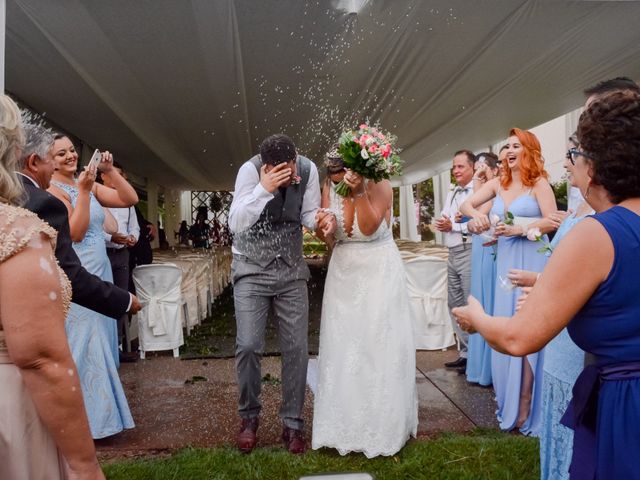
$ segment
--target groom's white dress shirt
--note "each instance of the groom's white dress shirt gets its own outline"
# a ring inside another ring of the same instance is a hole
[[[245,162],[240,169],[236,179],[234,196],[229,213],[228,224],[232,233],[241,232],[249,228],[258,221],[267,203],[274,198],[274,194],[270,193],[261,185],[259,173],[251,162]],[[303,198],[301,214],[301,224],[311,230],[315,230],[315,217],[320,205],[321,195],[317,167],[311,161],[310,173]],[[232,245],[232,253],[243,254]]]

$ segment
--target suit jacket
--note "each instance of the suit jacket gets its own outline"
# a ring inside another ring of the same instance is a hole
[[[82,265],[72,246],[67,208],[60,200],[46,191],[36,186],[28,179],[20,175],[23,184],[28,195],[28,199],[23,207],[38,215],[38,217],[45,221],[58,232],[55,254],[59,264],[71,282],[73,291],[72,301],[80,305],[113,318],[118,318],[126,312],[130,301],[130,295],[128,291],[119,288],[109,282],[104,281],[97,276],[90,274]]]
[[[148,226],[153,224],[144,218],[144,217],[137,206],[134,206],[140,230],[140,233],[138,241],[133,247],[129,247],[130,257],[130,274],[135,266],[151,264],[153,259],[151,244],[151,240]]]

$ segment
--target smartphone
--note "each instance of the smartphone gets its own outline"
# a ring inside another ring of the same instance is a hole
[[[97,149],[96,149],[93,154],[88,164],[88,168],[89,170],[93,170],[97,172],[97,168],[101,161],[102,157],[101,152]]]

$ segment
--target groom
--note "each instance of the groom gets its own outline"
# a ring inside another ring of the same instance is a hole
[[[237,176],[233,201],[229,213],[229,227],[234,234],[232,271],[237,329],[236,348],[236,369],[239,392],[239,414],[242,420],[237,446],[243,453],[250,453],[256,444],[260,409],[261,371],[260,367],[268,312],[272,308],[277,318],[280,346],[282,354],[282,402],[280,414],[283,424],[283,440],[290,453],[301,454],[306,448],[303,431],[302,409],[304,401],[308,355],[307,339],[308,329],[308,305],[307,282],[310,273],[302,254],[302,224],[312,230],[315,226],[315,216],[320,204],[320,191],[317,168],[310,160],[297,154],[293,141],[286,135],[278,134],[265,138],[260,147],[260,153],[242,165]]]

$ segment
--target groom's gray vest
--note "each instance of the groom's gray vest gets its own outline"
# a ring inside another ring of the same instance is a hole
[[[278,188],[274,193],[274,198],[268,202],[256,223],[248,229],[234,235],[234,245],[237,249],[254,262],[264,268],[277,258],[281,258],[290,266],[294,266],[303,259],[303,245],[301,218],[302,203],[311,168],[311,161],[305,157],[298,155],[297,160],[297,175],[301,177],[300,183],[286,188],[285,199]],[[255,167],[259,174],[262,164],[260,156],[256,155],[249,160]]]

